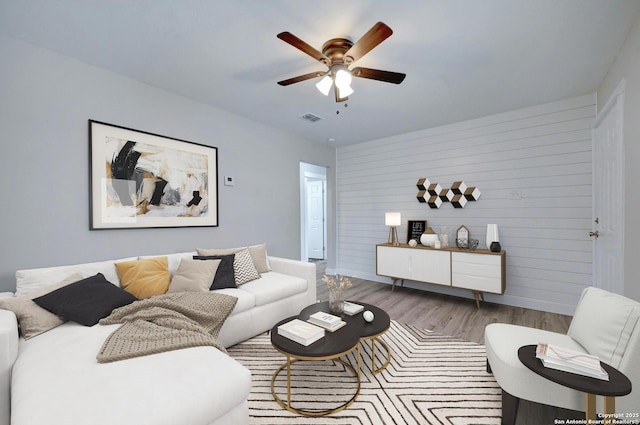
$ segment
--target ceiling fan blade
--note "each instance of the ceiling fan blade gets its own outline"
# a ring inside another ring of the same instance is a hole
[[[319,71],[315,72],[314,72],[294,77],[284,80],[278,82],[278,84],[282,86],[286,86],[292,84],[310,79],[323,76],[327,74],[327,72]]]
[[[316,60],[320,62],[328,65],[330,61],[325,55],[310,45],[289,32],[282,32],[277,35],[278,38],[282,40],[312,57]]]
[[[352,63],[361,58],[378,45],[390,36],[392,35],[393,31],[385,24],[381,22],[378,22],[366,33],[344,54],[345,60],[348,63]]]
[[[406,76],[406,74],[367,68],[357,67],[351,70],[352,75],[356,77],[371,79],[390,83],[399,84],[403,81]]]

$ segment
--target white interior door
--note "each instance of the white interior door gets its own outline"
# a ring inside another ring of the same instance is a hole
[[[620,294],[624,294],[624,190],[625,186],[624,169],[623,120],[624,81],[622,81],[612,96],[599,113],[593,129],[593,230],[590,234],[593,241],[593,285],[597,287]]]
[[[325,259],[325,252],[324,224],[325,220],[324,191],[324,181],[320,180],[312,180],[307,182],[307,250],[308,248],[307,256],[311,259]]]

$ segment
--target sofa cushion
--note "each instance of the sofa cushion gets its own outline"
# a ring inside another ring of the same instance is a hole
[[[236,288],[222,288],[224,289],[215,290],[216,293],[220,293],[236,297],[238,300],[231,314],[232,315],[244,312],[250,310],[256,306],[255,296],[253,293]]]
[[[235,254],[228,255],[197,256],[192,257],[196,260],[221,260],[210,288],[212,290],[226,288],[236,288],[234,266],[234,260]]]
[[[252,281],[241,286],[242,290],[250,292],[255,296],[255,302],[256,306],[264,305],[279,300],[307,291],[307,281],[301,278],[274,272],[262,273],[260,279]]]
[[[37,290],[57,283],[74,273],[79,273],[85,278],[100,273],[104,275],[107,280],[120,287],[120,281],[114,263],[117,262],[137,260],[137,257],[129,257],[117,260],[105,261],[72,265],[20,270],[16,272],[16,296],[26,295]]]
[[[572,338],[584,347],[589,353],[598,357],[602,361],[615,367],[619,367],[634,329],[637,325],[640,314],[640,303],[619,295],[598,288],[590,287],[583,291],[582,297],[574,314],[568,334]]]
[[[155,295],[160,295],[167,292],[171,278],[168,267],[168,261],[167,257],[156,257],[154,258],[115,263],[121,283],[122,288],[129,292],[139,299],[148,298]]]
[[[12,403],[12,425],[44,424],[51,425],[85,424],[98,425],[132,424],[141,425],[203,424],[213,423],[247,398],[251,387],[251,377],[249,371],[232,358],[213,347],[197,347],[157,354],[102,365],[96,361],[96,356],[105,340],[120,325],[85,327],[69,322],[51,331],[22,343],[20,355],[13,369]]]
[[[221,260],[214,260],[204,261],[189,259],[183,259],[171,281],[169,288],[167,292],[175,292],[188,291],[205,292],[209,291]]]
[[[60,288],[40,297],[34,298],[34,302],[43,308],[57,315],[85,326],[93,326],[101,319],[109,315],[113,309],[129,304],[136,301],[135,297],[126,291],[108,282],[102,274],[99,273],[93,276]]]
[[[79,273],[74,273],[59,283],[33,292],[25,296],[21,296],[9,298],[0,298],[0,308],[13,311],[17,318],[20,333],[26,340],[56,327],[64,323],[63,319],[36,304],[33,299],[83,279]]]

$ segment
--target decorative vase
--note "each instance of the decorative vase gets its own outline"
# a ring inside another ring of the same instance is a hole
[[[344,311],[344,306],[343,289],[340,287],[336,287],[332,288],[329,288],[329,308],[331,313],[335,315],[341,316]]]
[[[496,252],[498,251],[494,251],[491,248],[492,243],[497,242],[499,242],[499,237],[497,224],[487,224],[486,243],[486,247],[492,251]],[[499,251],[500,249],[497,250]]]
[[[420,242],[423,246],[434,247],[436,241],[438,241],[438,237],[435,233],[431,227],[427,227],[424,232],[421,236],[420,238]]]
[[[501,248],[501,247],[500,243],[496,241],[497,242],[492,242],[490,245],[490,251],[493,252],[500,252]]]

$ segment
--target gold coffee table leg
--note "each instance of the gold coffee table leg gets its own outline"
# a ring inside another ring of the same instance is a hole
[[[371,340],[372,351],[371,364],[371,369],[373,374],[377,374],[384,370],[389,365],[391,357],[391,353],[389,348],[387,344],[381,339],[376,336],[376,337],[366,338]],[[376,352],[375,347],[377,341],[386,351],[386,359],[383,365],[376,369],[375,366]]]
[[[361,386],[360,373],[360,363],[357,370],[347,362],[339,358],[313,359],[315,361],[331,360],[341,364],[350,371],[356,379],[357,383],[357,387],[355,393],[351,398],[341,405],[333,409],[315,411],[311,411],[302,409],[298,409],[291,406],[291,384],[290,373],[292,364],[303,360],[295,358],[293,360],[287,355],[287,361],[276,370],[271,381],[271,391],[274,398],[279,405],[289,411],[302,415],[313,417],[323,416],[344,410],[354,402],[359,394]],[[275,380],[285,367],[287,370],[287,402],[284,402],[277,394],[275,390]],[[360,348],[358,343],[358,359],[360,356]]]
[[[586,393],[585,398],[586,396],[586,417],[588,423],[589,421],[590,420],[595,420],[596,418],[596,396],[593,394]]]

